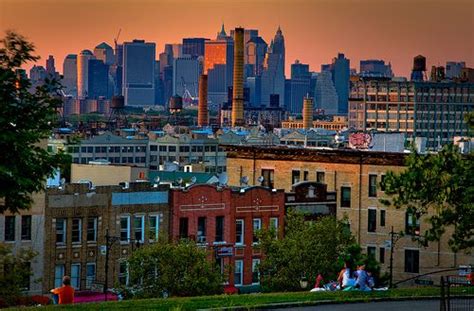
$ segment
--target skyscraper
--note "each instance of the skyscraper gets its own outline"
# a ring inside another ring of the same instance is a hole
[[[69,95],[76,97],[77,95],[77,54],[68,54],[64,60],[63,65],[63,77],[62,84],[64,88],[64,92]]]
[[[89,82],[88,84],[89,72],[89,68],[88,61],[94,57],[91,51],[87,50],[82,50],[77,59],[77,96],[80,100],[88,97],[88,90]]]
[[[56,75],[55,60],[53,56],[51,55],[49,55],[47,60],[46,61],[46,71],[49,76],[54,76]]]
[[[301,113],[302,110],[303,100],[310,92],[311,73],[309,71],[309,64],[303,64],[296,60],[294,64],[291,65],[291,77],[289,90],[290,94],[288,94],[287,98],[290,101],[286,103],[287,107],[286,108],[289,112],[294,113]]]
[[[280,104],[281,108],[283,105],[283,100],[285,97],[285,76],[284,72],[285,62],[285,49],[284,38],[281,30],[279,26],[276,34],[269,47],[264,62],[262,76],[262,87],[261,104],[265,106],[269,106],[270,100],[270,95],[275,94],[279,94]]]
[[[338,96],[332,80],[331,71],[322,71],[317,75],[315,88],[314,93],[315,103],[315,108],[324,110],[324,114],[332,115],[337,114],[338,110]]]
[[[112,47],[107,44],[108,43],[103,42],[102,43],[96,46],[94,50],[94,54],[95,58],[103,61],[105,65],[112,65],[114,62],[114,55]]]
[[[183,57],[176,58],[174,61],[173,72],[173,95],[178,95],[185,98],[185,91],[188,90],[191,96],[197,98],[198,94],[198,85],[199,81],[200,71],[199,61],[189,55],[183,55]]]
[[[216,40],[210,40],[205,42],[204,74],[208,74],[208,99],[213,103],[221,104],[226,101],[228,87],[232,86],[233,80],[234,52],[234,43],[232,39],[226,35],[224,29],[222,29]]]
[[[260,37],[253,37],[246,43],[245,48],[245,62],[246,66],[250,68],[250,70],[246,70],[246,73],[252,73],[246,76],[259,76],[262,74],[264,61],[268,46],[266,42]]]
[[[92,99],[96,99],[100,97],[109,97],[108,86],[109,88],[109,66],[105,64],[102,60],[98,59],[89,59],[88,62],[88,98]]]
[[[205,42],[209,40],[210,39],[202,38],[183,38],[182,49],[183,56],[184,55],[189,55],[194,58],[197,58],[201,56],[204,56],[205,48]]]
[[[348,111],[349,81],[350,73],[350,60],[346,58],[343,53],[339,53],[337,57],[333,59],[332,64],[322,65],[321,71],[330,71],[332,78],[338,97],[338,104],[337,113],[339,114],[346,115]]]
[[[393,74],[390,63],[386,64],[383,60],[361,60],[360,63],[360,76],[363,77],[379,77],[392,78]]]
[[[124,60],[123,75],[123,93],[125,101],[125,105],[130,106],[136,106],[153,105],[155,102],[155,85],[154,81],[155,59],[155,43],[150,43],[143,40],[134,40],[131,42],[124,42],[124,52],[123,56]]]
[[[466,67],[466,63],[464,62],[458,62],[448,61],[446,64],[446,77],[450,79],[454,78],[458,78],[462,75],[461,74],[462,69]]]

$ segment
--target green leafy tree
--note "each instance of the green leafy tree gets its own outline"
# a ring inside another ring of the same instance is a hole
[[[323,217],[317,221],[305,221],[304,216],[290,211],[286,217],[285,237],[280,239],[275,239],[275,233],[270,230],[261,230],[260,235],[260,246],[264,254],[264,258],[259,267],[261,275],[261,283],[264,290],[269,291],[285,291],[300,290],[300,280],[303,278],[313,283],[318,274],[322,274],[325,280],[336,279],[338,273],[342,267],[343,261],[349,259],[356,263],[363,260],[360,247],[354,245],[355,241],[344,221],[340,221],[331,216]]]
[[[17,300],[24,294],[22,292],[25,288],[25,286],[32,274],[31,269],[29,265],[37,254],[37,253],[29,249],[21,249],[15,253],[17,254],[12,253],[11,247],[4,244],[0,243],[0,306],[8,306],[15,305]]]
[[[7,32],[5,37],[1,41],[3,46],[0,50],[0,178],[0,214],[8,210],[14,213],[24,209],[28,209],[32,203],[31,194],[42,190],[45,184],[45,179],[52,174],[55,168],[66,162],[68,158],[62,154],[50,154],[46,149],[46,140],[50,134],[56,119],[56,112],[62,102],[58,94],[60,87],[59,82],[52,80],[46,80],[44,85],[38,86],[35,91],[30,91],[31,84],[27,76],[21,73],[20,67],[28,61],[35,61],[39,59],[34,54],[34,46],[23,37],[12,32]]]
[[[426,242],[439,240],[444,233],[449,234],[449,244],[453,251],[463,250],[469,253],[474,245],[474,154],[462,155],[455,145],[445,145],[441,151],[435,154],[422,155],[413,150],[406,160],[406,169],[399,173],[389,172],[384,179],[385,194],[389,195],[389,200],[381,200],[384,204],[393,206],[397,208],[405,208],[411,211],[418,217],[426,215],[428,227],[424,235]]]
[[[131,285],[137,289],[136,295],[140,297],[161,297],[165,292],[172,296],[192,296],[216,294],[221,293],[223,289],[222,285],[223,281],[220,271],[213,261],[210,260],[208,252],[204,249],[199,248],[194,242],[188,241],[182,241],[178,243],[171,243],[160,241],[159,242],[148,246],[141,247],[132,254],[128,261],[130,272]]]

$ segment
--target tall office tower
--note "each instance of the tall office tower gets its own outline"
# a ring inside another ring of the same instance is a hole
[[[205,42],[204,69],[204,74],[208,74],[208,98],[212,103],[221,104],[227,100],[227,91],[230,86],[232,86],[234,59],[234,43],[232,39],[226,35],[224,29],[218,34],[217,40],[210,40]]]
[[[115,47],[115,61],[116,65],[121,66],[123,66],[123,44],[116,44]]]
[[[350,72],[350,60],[346,58],[343,53],[339,53],[337,57],[333,59],[332,64],[322,65],[321,71],[330,71],[332,78],[338,97],[338,104],[337,113],[342,115],[346,115],[348,111],[349,82]]]
[[[163,73],[164,68],[168,66],[173,66],[173,61],[174,57],[173,52],[173,48],[171,44],[165,44],[164,52],[159,54],[160,66],[160,72]]]
[[[114,53],[112,47],[107,44],[108,43],[102,42],[101,44],[97,45],[94,49],[94,54],[95,58],[103,61],[105,65],[112,65],[114,62]]]
[[[310,94],[310,90],[311,74],[309,71],[309,64],[303,64],[296,60],[294,64],[291,65],[291,77],[289,90],[290,94],[287,94],[287,98],[290,102],[286,102],[286,108],[289,112],[294,113],[300,113],[302,109],[303,99]]]
[[[163,92],[164,103],[166,104],[173,95],[173,66],[166,66],[163,70],[162,74]]]
[[[123,94],[126,106],[136,106],[153,105],[155,101],[155,85],[154,81],[155,59],[155,43],[146,42],[143,40],[134,40],[131,42],[124,42],[124,56],[123,79]]]
[[[244,78],[243,74],[244,66],[244,28],[236,28],[234,36],[234,59],[233,82],[233,89],[232,112],[232,127],[244,125],[244,101],[243,86]]]
[[[247,55],[248,44],[250,40],[254,39],[258,37],[258,30],[254,29],[245,29],[244,32],[244,76],[245,78],[249,76],[254,76],[253,72],[255,71],[254,66],[250,65]],[[231,30],[230,33],[231,38],[235,40],[235,30]]]
[[[183,48],[181,43],[173,43],[175,44],[171,44],[173,52],[173,56],[175,59],[182,56],[183,55],[182,48]]]
[[[246,43],[245,50],[245,63],[250,69],[251,75],[247,76],[259,76],[262,74],[264,61],[268,46],[266,42],[260,37],[253,37]]]
[[[308,130],[313,127],[313,99],[308,97],[304,97],[303,102],[303,108],[302,112],[303,120],[303,128],[307,130]]]
[[[207,97],[208,89],[208,79],[207,75],[204,74],[200,76],[199,83],[199,93],[198,114],[198,126],[203,127],[207,126],[209,125],[208,106],[208,95]]]
[[[189,55],[194,58],[197,58],[201,56],[204,56],[205,46],[205,42],[209,40],[210,39],[202,38],[183,38],[182,49],[183,56],[184,55]]]
[[[47,60],[46,61],[46,71],[48,75],[53,76],[56,74],[55,64],[55,60],[53,56],[51,55],[49,55]]]
[[[217,33],[216,39],[218,40],[227,39],[229,38],[226,33],[225,31],[225,27],[224,24],[222,24],[221,31]]]
[[[109,87],[109,66],[105,64],[102,60],[96,59],[90,59],[88,62],[88,98],[93,99],[97,99],[101,97],[109,98],[110,96],[108,89]]]
[[[251,106],[254,107],[260,107],[261,101],[261,77],[259,76],[255,76],[253,77],[247,77],[245,85],[249,90],[249,101]]]
[[[63,75],[62,84],[64,88],[64,92],[69,95],[76,97],[77,95],[77,54],[68,54],[64,60],[63,65]]]
[[[190,96],[197,99],[198,93],[198,87],[200,72],[199,60],[188,55],[183,55],[185,56],[174,59],[173,74],[173,95],[178,95],[184,98],[190,95]],[[189,94],[185,93],[189,92]]]
[[[89,84],[88,82],[89,74],[88,70],[90,69],[88,64],[89,60],[94,58],[92,52],[88,50],[84,50],[80,52],[80,53],[77,59],[77,96],[80,100],[88,97],[88,88]]]
[[[385,65],[385,61],[381,60],[361,60],[360,63],[360,76],[363,77],[375,77],[392,78],[393,76],[392,68],[390,63],[386,64]]]
[[[458,78],[462,75],[461,74],[462,69],[466,67],[466,63],[464,62],[458,62],[448,61],[446,64],[446,77],[449,79]]]
[[[44,83],[44,81],[47,77],[48,74],[43,66],[39,66],[35,65],[30,69],[29,76],[29,77],[31,81],[31,86],[33,90],[38,86]]]
[[[155,62],[155,71],[154,75],[155,87],[155,104],[162,105],[164,105],[163,89],[163,85],[160,72],[160,61],[158,60],[156,61]]]
[[[315,100],[315,107],[324,111],[325,114],[330,115],[334,115],[338,113],[338,96],[332,80],[331,73],[330,71],[322,71],[317,75],[315,88],[314,92]]]
[[[269,106],[271,94],[278,94],[280,99],[280,108],[282,105],[283,100],[285,97],[285,50],[284,39],[280,27],[279,27],[276,34],[269,47],[264,62],[262,76],[262,87],[261,104],[265,106]]]

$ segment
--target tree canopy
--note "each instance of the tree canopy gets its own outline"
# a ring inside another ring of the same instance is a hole
[[[0,176],[0,214],[8,210],[14,213],[24,209],[28,209],[32,203],[31,194],[42,190],[45,185],[45,179],[53,173],[55,169],[69,159],[63,154],[50,154],[46,148],[46,141],[51,133],[56,120],[57,110],[61,107],[62,101],[59,95],[61,85],[53,79],[46,79],[44,84],[31,91],[31,83],[21,69],[22,65],[30,61],[35,61],[39,59],[34,53],[34,45],[20,35],[9,31],[1,41],[3,47],[0,48]]]

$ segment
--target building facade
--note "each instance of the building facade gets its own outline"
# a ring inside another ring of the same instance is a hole
[[[331,120],[313,120],[313,124],[312,128],[321,128],[329,130],[339,131],[343,129],[348,127],[348,121],[347,117],[343,116],[333,116]],[[298,129],[303,129],[303,124],[302,120],[290,119],[291,120],[282,121],[281,128]]]
[[[67,95],[71,95],[73,97],[77,96],[77,54],[68,54],[64,60],[63,65],[63,73],[62,84],[64,87],[64,91]]]

